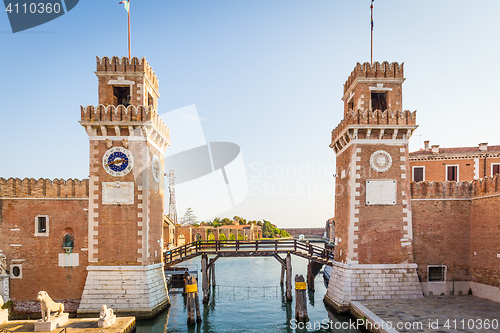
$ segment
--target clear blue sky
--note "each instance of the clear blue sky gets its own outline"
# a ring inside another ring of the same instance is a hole
[[[247,171],[249,194],[240,205],[220,215],[230,217],[237,215],[250,219],[267,219],[281,226],[323,226],[325,220],[333,215],[333,175],[335,156],[329,147],[331,131],[342,118],[342,86],[357,62],[370,61],[370,1],[293,0],[215,1],[157,1],[131,0],[132,55],[147,58],[160,80],[159,114],[195,103],[208,141],[225,141],[237,143],[241,148]],[[97,104],[97,80],[95,76],[95,56],[125,56],[127,52],[127,15],[119,0],[81,1],[72,11],[55,20],[24,32],[12,34],[6,13],[0,14],[0,66],[1,86],[0,177],[88,178],[88,137],[78,122],[80,113],[79,105]],[[500,1],[428,1],[375,0],[375,37],[374,60],[405,62],[404,109],[417,110],[418,129],[411,141],[412,150],[418,150],[426,139],[443,147],[476,145],[480,142],[500,144],[498,133],[499,113],[498,93],[500,72],[500,36]],[[197,206],[188,197],[178,198],[182,207]],[[294,170],[303,172],[295,177]]]

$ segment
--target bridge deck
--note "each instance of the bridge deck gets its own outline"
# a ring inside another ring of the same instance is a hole
[[[276,239],[274,240],[262,240],[244,241],[240,240],[230,241],[199,241],[190,243],[164,253],[164,260],[165,266],[171,266],[198,256],[204,254],[212,254],[221,257],[238,257],[261,256],[274,256],[275,254],[290,253],[321,264],[332,266],[333,254],[333,248],[325,248],[305,242],[294,239]]]

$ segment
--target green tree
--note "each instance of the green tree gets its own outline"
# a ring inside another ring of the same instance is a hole
[[[187,209],[184,215],[181,219],[181,225],[197,225],[198,223],[197,217],[196,216],[193,212],[192,208],[191,207]]]

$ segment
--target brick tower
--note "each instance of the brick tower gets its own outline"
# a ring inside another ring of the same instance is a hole
[[[402,111],[403,64],[384,62],[357,64],[344,86],[344,118],[332,133],[331,147],[336,153],[335,241],[335,260],[325,301],[340,312],[345,311],[352,300],[422,297],[413,257],[412,228],[410,197],[410,179],[408,142],[416,127],[416,112]]]
[[[99,103],[97,107],[90,106],[81,108],[81,125],[86,129],[90,142],[89,204],[88,221],[88,273],[85,287],[78,312],[82,314],[99,312],[103,303],[118,311],[144,317],[152,316],[170,303],[164,277],[162,258],[162,233],[164,209],[164,152],[169,144],[169,130],[157,113],[158,79],[145,59],[110,58],[97,59],[97,68]]]

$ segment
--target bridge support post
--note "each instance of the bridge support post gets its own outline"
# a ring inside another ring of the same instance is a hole
[[[287,253],[286,260],[285,259],[286,267],[286,296],[287,302],[291,302],[292,300],[292,274],[291,257],[290,253]]]
[[[307,307],[306,288],[306,283],[304,277],[301,275],[295,275],[295,297],[296,301],[295,312],[295,316],[298,321],[302,321],[307,322],[308,320]]]
[[[215,259],[211,259],[210,262],[211,267],[210,270],[211,284],[213,288],[214,288],[216,284],[215,275]]]
[[[313,272],[313,270],[314,262],[310,261],[309,262],[307,268],[307,286],[309,290],[314,291],[315,291],[314,284],[314,280],[315,276]]]
[[[202,279],[203,299],[203,303],[206,304],[208,303],[210,295],[210,291],[208,285],[208,268],[207,270],[208,262],[208,257],[205,253],[202,256]]]
[[[285,272],[286,272],[285,266],[281,265],[281,274],[280,285],[283,285],[284,283]]]

